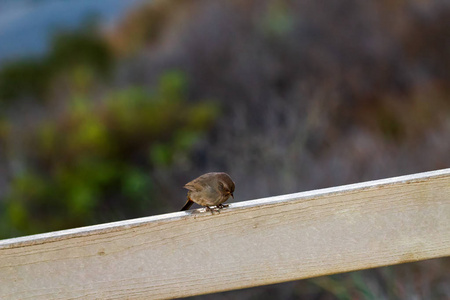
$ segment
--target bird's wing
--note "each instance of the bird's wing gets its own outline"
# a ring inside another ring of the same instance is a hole
[[[192,181],[184,185],[184,189],[185,188],[189,190],[194,192],[199,191],[203,189],[203,186],[198,182],[194,180],[195,181]]]

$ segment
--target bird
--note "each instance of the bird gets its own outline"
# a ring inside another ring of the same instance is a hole
[[[211,210],[211,206],[215,206],[219,209],[229,206],[223,204],[230,196],[234,199],[233,193],[235,189],[235,184],[228,174],[221,172],[210,172],[202,175],[184,185],[184,188],[188,190],[187,195],[187,201],[180,211],[188,210],[194,202],[202,206],[205,206],[207,210]]]

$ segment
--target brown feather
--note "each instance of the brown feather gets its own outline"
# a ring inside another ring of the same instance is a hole
[[[219,172],[210,172],[202,175],[184,185],[184,188],[187,189],[188,200],[182,210],[186,210],[191,206],[193,202],[203,206],[215,206],[220,205],[233,195],[235,187],[234,183],[227,173]]]
[[[185,188],[189,190],[194,192],[199,191],[203,189],[203,185],[195,180],[192,181],[184,185],[184,189]]]

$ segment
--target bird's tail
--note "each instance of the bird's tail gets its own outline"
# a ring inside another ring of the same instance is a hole
[[[189,198],[188,198],[186,203],[185,204],[182,208],[181,211],[187,210],[191,207],[194,202]]]

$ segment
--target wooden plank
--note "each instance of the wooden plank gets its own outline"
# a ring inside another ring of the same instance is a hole
[[[217,215],[199,210],[173,213],[0,241],[0,299],[153,299],[172,298],[249,287],[317,276],[446,256],[450,256],[450,169],[436,171],[268,198],[235,203]]]

